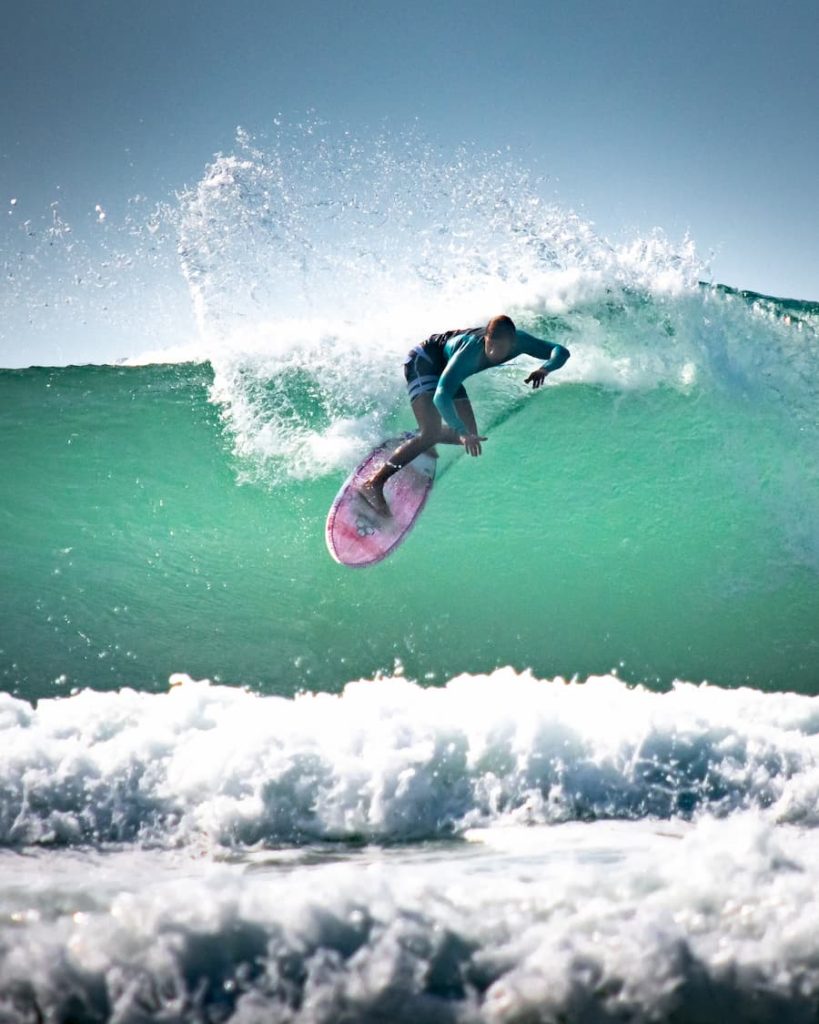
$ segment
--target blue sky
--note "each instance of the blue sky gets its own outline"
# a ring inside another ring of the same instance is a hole
[[[546,194],[584,213],[602,233],[620,239],[659,226],[675,237],[689,230],[703,254],[715,250],[714,278],[736,286],[792,297],[819,299],[819,130],[819,65],[815,52],[819,4],[746,2],[554,0],[373,2],[301,2],[177,0],[4,0],[0,55],[0,209],[15,198],[13,217],[38,215],[56,199],[88,219],[97,203],[117,210],[136,192],[160,200],[199,176],[214,152],[232,148],[236,125],[267,132],[277,112],[296,119],[308,110],[361,131],[368,125],[417,123],[434,139],[497,147],[510,144],[518,160],[547,176]],[[15,361],[6,341],[0,362]]]

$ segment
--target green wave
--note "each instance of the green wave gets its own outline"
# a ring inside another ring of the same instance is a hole
[[[586,675],[615,668],[623,678],[665,687],[676,678],[810,691],[817,685],[819,600],[816,530],[819,482],[797,423],[789,431],[775,402],[760,404],[718,388],[617,390],[577,381],[551,387],[528,401],[503,402],[478,378],[472,393],[478,409],[499,409],[480,461],[444,452],[444,473],[418,526],[398,552],[376,569],[354,573],[337,566],[324,550],[323,521],[345,469],[279,484],[241,483],[244,467],[210,394],[214,371],[206,365],[38,369],[0,372],[2,516],[0,673],[3,689],[28,698],[65,693],[76,687],[163,689],[173,671],[280,693],[327,689],[401,665],[410,677],[434,681],[509,664],[544,677]],[[295,407],[310,398],[293,394]]]

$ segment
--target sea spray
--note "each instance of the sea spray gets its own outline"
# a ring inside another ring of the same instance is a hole
[[[538,182],[507,152],[486,152],[466,147],[447,155],[413,131],[360,139],[313,122],[283,129],[267,144],[240,130],[235,153],[217,156],[198,184],[181,195],[178,212],[181,265],[189,285],[203,347],[215,370],[213,393],[242,456],[272,477],[301,476],[347,464],[379,438],[402,390],[399,362],[411,345],[444,325],[477,323],[501,309],[509,309],[527,325],[545,318],[550,336],[574,331],[564,317],[572,311],[615,304],[628,291],[673,296],[694,288],[702,266],[690,239],[677,248],[660,234],[617,247],[596,235],[592,226],[573,212],[541,199]],[[288,396],[299,390],[309,398],[296,409]]]

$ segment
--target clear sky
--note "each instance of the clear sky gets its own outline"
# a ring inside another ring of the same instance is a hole
[[[511,144],[521,162],[548,176],[549,197],[574,207],[610,237],[621,238],[659,226],[675,237],[689,231],[703,254],[714,249],[713,277],[728,284],[783,296],[819,299],[819,61],[816,54],[819,1],[735,0],[511,0],[505,3],[482,0],[336,0],[299,0],[3,0],[0,39],[0,210],[15,198],[14,216],[46,209],[56,197],[91,216],[96,204],[118,208],[137,192],[159,200],[198,178],[214,152],[232,148],[236,125],[265,132],[278,112],[294,118],[308,111],[361,129],[387,120],[398,128],[415,121],[434,138],[495,147]]]

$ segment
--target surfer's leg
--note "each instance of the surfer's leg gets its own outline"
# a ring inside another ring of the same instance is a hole
[[[418,432],[400,445],[376,472],[360,485],[360,492],[367,502],[380,514],[389,515],[389,509],[383,493],[385,484],[389,478],[423,452],[427,451],[439,443],[460,443],[458,436],[451,428],[443,426],[441,418],[433,403],[433,392],[426,392],[417,395],[412,402],[412,408],[419,426]]]
[[[412,409],[419,427],[418,432],[396,449],[389,461],[396,467],[393,472],[407,464],[420,454],[432,448],[439,443],[459,443],[458,434],[443,424],[440,414],[433,402],[433,392],[426,392],[417,396],[412,402]],[[392,474],[388,472],[387,477]]]

